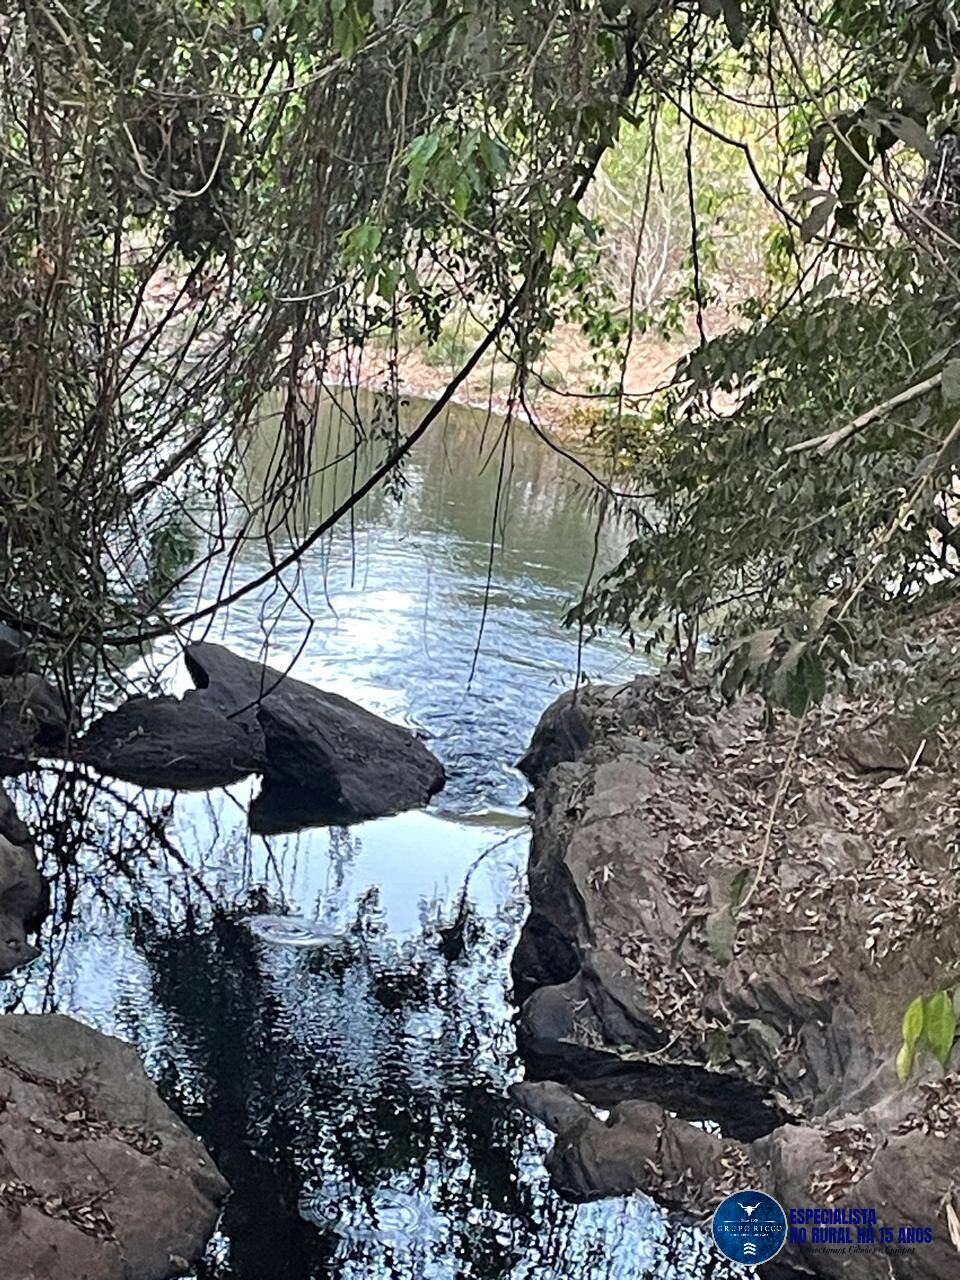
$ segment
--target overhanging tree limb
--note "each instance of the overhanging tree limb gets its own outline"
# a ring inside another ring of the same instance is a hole
[[[943,376],[942,370],[866,411],[843,427],[823,435],[792,444],[783,451],[787,454],[798,454],[811,451],[824,455],[890,412],[917,399],[940,386]]]

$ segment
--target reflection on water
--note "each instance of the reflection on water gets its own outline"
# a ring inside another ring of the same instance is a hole
[[[524,788],[512,766],[543,707],[577,670],[577,640],[557,625],[564,605],[579,589],[593,548],[593,515],[561,460],[518,438],[512,440],[489,595],[485,590],[495,479],[483,466],[475,423],[455,421],[414,458],[401,507],[379,496],[358,513],[355,528],[314,549],[299,573],[317,620],[305,643],[302,619],[266,594],[232,609],[222,631],[231,646],[256,655],[269,629],[272,662],[295,661],[295,673],[427,730],[453,777],[435,808],[375,822],[274,837],[251,834],[246,818],[255,783],[200,795],[148,793],[76,769],[50,770],[21,784],[20,803],[39,833],[54,891],[54,919],[45,931],[43,959],[0,989],[5,1009],[66,1011],[134,1043],[165,1097],[207,1144],[234,1190],[197,1280],[317,1280],[321,1277],[636,1279],[727,1275],[698,1231],[669,1222],[643,1198],[573,1207],[554,1196],[542,1170],[544,1135],[506,1100],[506,1086],[519,1074],[507,990],[509,957],[524,913],[523,878],[529,836],[517,806]],[[611,645],[588,650],[588,670],[626,674],[623,651]],[[307,505],[316,516],[346,479],[329,471]],[[254,546],[233,566],[233,584],[259,572],[263,559]],[[488,613],[473,680],[468,682],[484,605]]]

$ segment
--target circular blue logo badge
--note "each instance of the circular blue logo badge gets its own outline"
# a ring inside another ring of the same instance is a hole
[[[759,1265],[772,1259],[782,1248],[787,1236],[787,1223],[785,1211],[776,1200],[762,1191],[750,1189],[738,1192],[724,1199],[714,1213],[711,1226],[713,1237],[718,1247],[727,1258],[747,1266]]]

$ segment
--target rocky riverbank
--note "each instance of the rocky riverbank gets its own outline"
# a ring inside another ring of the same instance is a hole
[[[957,1076],[923,1055],[905,1086],[894,1070],[903,1012],[914,996],[955,987],[960,977],[960,790],[956,782],[957,736],[927,732],[891,713],[836,706],[767,735],[756,704],[747,699],[727,709],[705,689],[645,676],[629,684],[565,695],[544,714],[522,766],[536,789],[530,876],[531,913],[513,962],[528,1080],[516,1088],[517,1100],[558,1133],[549,1166],[557,1189],[576,1200],[643,1190],[670,1207],[705,1220],[723,1194],[761,1186],[790,1207],[875,1208],[878,1222],[933,1233],[904,1256],[808,1244],[787,1246],[777,1266],[827,1276],[952,1278],[960,1262],[950,1231],[960,1157],[960,1093]]]

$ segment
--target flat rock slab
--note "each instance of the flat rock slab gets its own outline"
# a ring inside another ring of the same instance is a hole
[[[424,805],[446,782],[442,763],[408,730],[369,712],[347,699],[289,677],[281,671],[237,655],[217,644],[199,643],[188,646],[185,655],[188,669],[202,696],[227,716],[240,720],[253,714],[263,733],[266,758],[264,777],[269,785],[296,788],[312,800],[318,812],[337,813],[340,821],[357,821]]]
[[[159,1098],[131,1047],[60,1015],[0,1015],[0,1255],[3,1275],[14,1280],[167,1280],[198,1258],[213,1231],[228,1188],[205,1149]]]
[[[183,701],[172,697],[134,698],[96,720],[77,743],[71,758],[91,765],[106,774],[145,786],[198,789],[231,784],[265,767],[261,741],[242,721],[228,719],[215,707],[190,694]]]

